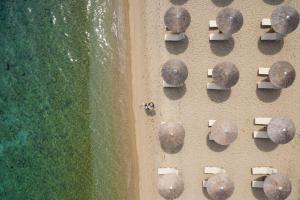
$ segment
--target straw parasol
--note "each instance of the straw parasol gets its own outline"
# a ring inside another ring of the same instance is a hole
[[[295,126],[292,120],[288,118],[284,117],[276,117],[271,120],[267,127],[267,132],[269,137],[274,143],[279,144],[285,144],[289,142],[294,138],[296,130]]]
[[[238,82],[239,78],[239,72],[235,65],[233,63],[229,62],[222,62],[218,64],[213,68],[212,76],[214,83],[215,83],[221,87],[226,88],[230,88],[236,84]]]
[[[274,63],[271,68],[269,72],[269,78],[272,84],[277,87],[280,88],[286,88],[290,86],[294,82],[296,75],[295,69],[294,68],[291,64],[286,61],[279,61],[275,63]]]
[[[187,78],[188,76],[188,71],[187,67],[184,62],[181,61],[176,59],[172,59],[168,61],[163,65],[161,73],[163,78],[166,83],[175,86],[181,86]]]
[[[272,12],[271,19],[271,24],[274,31],[281,34],[285,35],[289,33],[290,33],[296,29],[299,23],[299,15],[298,11],[294,8],[288,5],[282,5],[278,7]]]
[[[166,122],[168,123],[163,123],[160,125],[159,134],[159,138],[161,146],[164,151],[168,153],[175,153],[179,152],[182,148],[184,143],[185,133],[185,131],[183,127],[180,123],[170,122]]]
[[[217,120],[213,125],[211,129],[210,137],[217,143],[221,145],[228,145],[235,141],[238,135],[238,129],[236,125],[230,121],[228,120]]]
[[[232,180],[225,174],[224,173],[220,173],[210,177],[207,182],[207,192],[211,199],[216,200],[225,200],[227,199],[233,194],[234,190],[234,184]]]
[[[218,14],[216,20],[217,25],[219,29],[222,33],[228,34],[230,35],[239,31],[241,28],[243,24],[243,17],[240,11],[236,9],[230,8],[223,8]]]
[[[275,200],[283,200],[287,198],[290,194],[292,189],[292,186],[290,181],[288,177],[282,174],[276,173],[278,174],[274,174],[267,176],[267,177],[264,181],[263,188],[264,192],[268,199]]]
[[[184,183],[183,181],[178,175],[174,174],[167,174],[159,177],[158,186],[158,190],[160,195],[164,198],[168,200],[172,200],[178,198],[182,193],[184,189]]]
[[[176,7],[172,6],[174,7],[169,8],[165,14],[164,19],[165,24],[167,28],[171,31],[175,33],[183,33],[187,29],[190,24],[191,20],[191,17],[189,13],[185,8],[181,7]]]

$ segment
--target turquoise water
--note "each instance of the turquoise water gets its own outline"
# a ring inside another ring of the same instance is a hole
[[[128,73],[126,54],[126,43],[122,42],[126,37],[124,30],[122,0],[75,0],[0,0],[0,7],[0,158],[0,199],[10,200],[49,199],[94,199],[107,200],[132,199],[129,192],[132,184],[131,173],[133,163],[130,158],[132,150],[129,134],[131,130],[131,118],[126,117],[130,111]]]

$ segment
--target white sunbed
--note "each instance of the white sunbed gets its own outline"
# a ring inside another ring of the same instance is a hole
[[[207,174],[212,174],[225,173],[226,172],[225,169],[218,167],[205,167],[204,169],[204,173]]]
[[[278,88],[271,83],[272,82],[266,81],[260,81],[257,83],[257,87],[260,89],[281,89],[279,88]],[[269,72],[270,68],[259,68],[258,73],[258,75],[263,76],[268,76],[269,74]]]
[[[268,175],[273,174],[278,172],[278,170],[274,168],[270,167],[255,167],[251,169],[253,175]]]
[[[261,40],[266,41],[274,41],[283,39],[284,36],[278,33],[274,32],[270,33],[265,33],[261,36]],[[271,20],[268,18],[263,18],[261,22],[261,25],[264,27],[271,27]]]
[[[228,90],[228,88],[224,88],[219,86],[216,84],[212,82],[208,83],[207,84],[207,89],[212,90]],[[208,77],[211,77],[212,75],[212,73],[213,69],[208,69]]]
[[[158,168],[158,175],[174,174],[178,174],[178,170],[174,168]]]
[[[208,123],[208,127],[212,127],[216,120],[209,120]],[[210,140],[214,140],[211,138],[211,134],[210,133],[208,139]]]
[[[271,120],[271,118],[268,118],[256,117],[254,122],[256,126],[257,125],[263,125],[267,126]],[[254,131],[253,134],[253,138],[258,138],[265,139],[269,138],[269,137],[267,133],[267,131]]]
[[[170,42],[175,42],[180,41],[184,39],[185,39],[186,35],[185,37],[185,33],[178,33],[166,32],[165,35],[165,41]]]
[[[217,32],[219,33],[210,33],[209,38],[210,41],[221,41],[230,39],[232,36],[227,34],[221,33]],[[209,28],[218,28],[217,25],[216,20],[210,20],[209,23]]]

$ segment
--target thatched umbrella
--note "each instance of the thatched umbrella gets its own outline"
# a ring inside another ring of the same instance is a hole
[[[184,183],[183,181],[178,175],[174,174],[167,174],[159,177],[158,186],[158,190],[160,195],[164,198],[168,200],[172,200],[178,198],[182,193],[184,189]]]
[[[216,200],[225,200],[227,199],[233,194],[234,190],[234,184],[232,180],[225,174],[224,173],[220,173],[210,177],[207,182],[207,192],[211,199]]]
[[[269,78],[272,84],[277,87],[280,88],[286,88],[290,86],[294,82],[296,75],[295,69],[294,68],[291,64],[286,61],[279,61],[275,63],[274,63],[271,68],[269,72]]]
[[[236,125],[230,121],[228,120],[217,120],[213,125],[211,129],[210,137],[217,143],[221,145],[228,145],[235,141],[238,135],[238,129]]]
[[[290,181],[288,177],[282,174],[281,174],[277,173],[279,174],[274,174],[267,176],[267,177],[264,181],[263,188],[264,192],[268,199],[273,200],[283,200],[287,198],[290,194],[292,189],[292,186]]]
[[[239,72],[235,65],[233,63],[229,62],[221,62],[214,67],[212,73],[213,82],[220,86],[221,87],[226,88],[230,88],[236,84],[238,82],[239,78]]]
[[[179,152],[182,148],[184,143],[185,133],[184,127],[179,123],[171,122],[166,122],[168,123],[163,123],[160,125],[159,134],[159,138],[162,149],[166,152],[171,154]]]
[[[267,127],[267,132],[269,137],[274,143],[279,144],[285,144],[289,142],[294,138],[296,130],[295,126],[292,120],[288,118],[284,117],[274,117],[270,122]]]
[[[274,31],[281,34],[285,35],[289,33],[290,33],[296,29],[299,23],[299,15],[298,11],[294,8],[288,5],[280,5],[282,6],[278,6],[272,13],[271,18],[271,24]]]
[[[175,33],[180,33],[185,32],[188,27],[189,26],[191,21],[191,17],[189,13],[185,8],[176,6],[177,7],[173,7],[169,8],[165,14],[164,18],[164,22],[167,28],[171,31]]]
[[[161,73],[163,78],[166,83],[171,85],[174,86],[181,86],[187,78],[188,76],[188,71],[187,67],[185,63],[177,59],[172,59],[168,61],[163,65]]]
[[[222,33],[228,34],[230,35],[239,31],[241,28],[243,24],[243,17],[240,11],[236,9],[232,8],[223,8],[218,14],[216,20],[217,25],[219,29]]]

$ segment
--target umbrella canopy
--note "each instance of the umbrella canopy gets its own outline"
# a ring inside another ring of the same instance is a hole
[[[210,177],[207,182],[207,192],[211,199],[216,200],[225,200],[227,199],[233,194],[234,190],[234,184],[232,180],[225,174],[224,173],[220,173]]]
[[[239,78],[239,72],[235,65],[233,63],[229,62],[222,62],[218,64],[213,68],[212,76],[214,83],[215,83],[221,87],[226,88],[230,88],[236,84],[238,82]]]
[[[288,118],[284,117],[276,117],[271,120],[267,127],[267,132],[269,137],[274,143],[279,144],[285,144],[289,142],[294,138],[296,130],[295,126],[292,120]]]
[[[181,61],[176,59],[172,59],[168,61],[163,65],[161,73],[164,80],[167,83],[174,86],[181,86],[187,78],[188,76],[188,71],[187,67],[184,62]]]
[[[189,26],[191,21],[191,17],[189,13],[185,8],[181,7],[170,7],[165,14],[164,18],[164,22],[167,28],[171,31],[175,33],[180,33],[185,32],[185,31],[188,27]]]
[[[163,123],[160,125],[159,134],[159,138],[161,146],[164,151],[168,153],[175,153],[179,152],[182,148],[184,143],[185,133],[185,131],[183,127],[180,123],[170,122],[166,122],[168,123]]]
[[[236,125],[230,121],[228,120],[217,120],[213,125],[211,129],[210,137],[217,143],[221,145],[228,145],[235,141],[238,135],[238,129]]]
[[[217,25],[220,31],[226,34],[230,34],[230,35],[239,31],[241,28],[243,24],[243,17],[240,11],[236,9],[230,8],[223,8],[218,14],[216,20]]]
[[[280,5],[282,6],[278,6],[272,13],[271,18],[271,24],[274,31],[281,34],[285,35],[292,32],[293,31],[298,27],[299,21],[299,15],[298,11],[294,8],[288,5]]]
[[[290,194],[292,189],[292,186],[290,181],[288,177],[282,174],[278,174],[280,173],[276,174],[268,175],[264,182],[263,187],[264,192],[268,199],[273,200],[283,200],[287,198]]]
[[[269,72],[269,78],[272,84],[279,88],[286,88],[290,86],[294,82],[296,75],[296,73],[294,67],[289,63],[285,61],[279,61],[275,63],[274,63],[271,68]]]
[[[184,183],[183,181],[178,175],[174,174],[167,174],[159,177],[158,186],[158,190],[160,195],[164,198],[168,200],[172,200],[178,198],[182,193],[184,189]]]

